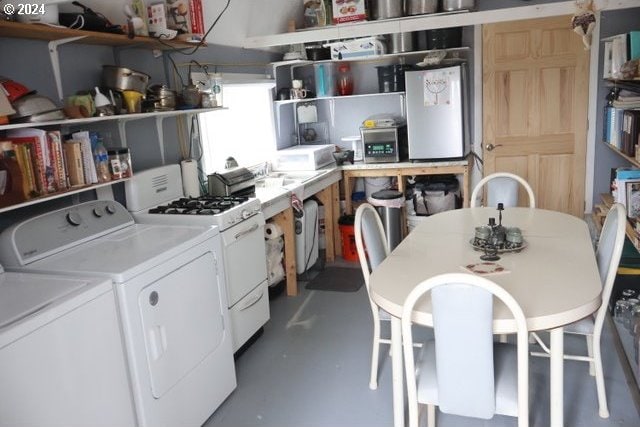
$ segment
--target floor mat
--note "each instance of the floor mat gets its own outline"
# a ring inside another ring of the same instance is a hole
[[[336,291],[341,292],[356,292],[364,283],[364,281],[361,270],[356,268],[332,267],[326,267],[310,282],[305,287],[310,290]]]

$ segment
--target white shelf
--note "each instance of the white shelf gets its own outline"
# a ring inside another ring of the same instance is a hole
[[[368,97],[391,96],[402,96],[406,93],[403,91],[401,92],[390,92],[380,93],[360,94],[340,96],[333,96],[313,98],[308,98],[289,100],[280,100],[274,101],[276,105],[294,104],[328,100],[343,99],[364,98]]]
[[[123,121],[138,120],[150,118],[163,118],[188,114],[211,112],[226,109],[223,107],[215,107],[217,108],[181,110],[177,110],[157,112],[126,114],[98,117],[93,117],[77,119],[68,119],[43,122],[17,123],[0,126],[0,131],[29,127],[41,127],[63,125],[80,125],[111,121]]]
[[[360,37],[443,28],[479,25],[490,23],[504,22],[564,15],[573,15],[576,11],[575,0],[567,1],[471,12],[421,15],[376,21],[370,21],[311,29],[287,33],[249,37],[245,39],[244,48],[262,48],[276,46]],[[638,7],[638,0],[594,0],[593,9],[599,11]]]
[[[98,184],[94,184],[80,187],[72,188],[66,191],[51,194],[34,198],[20,203],[0,208],[0,213],[1,213],[32,205],[40,203],[45,201],[52,200],[100,188],[112,185],[116,183],[128,181],[131,178],[126,178],[124,179],[116,180]]]

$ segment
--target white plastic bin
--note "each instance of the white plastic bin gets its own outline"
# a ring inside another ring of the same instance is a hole
[[[388,189],[391,184],[391,177],[372,177],[370,178],[365,178],[365,193],[367,200],[374,193],[381,190]]]

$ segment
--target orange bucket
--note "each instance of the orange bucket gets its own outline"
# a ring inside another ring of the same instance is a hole
[[[353,261],[357,262],[359,260],[355,240],[355,229],[353,225],[340,224],[339,228],[341,236],[342,248],[342,255],[345,260],[349,261]]]

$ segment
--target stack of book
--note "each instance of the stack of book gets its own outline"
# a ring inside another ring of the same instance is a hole
[[[71,188],[100,183],[94,159],[99,142],[99,135],[94,132],[83,131],[74,133],[65,140],[58,130],[47,131],[33,128],[23,128],[8,131],[5,138],[0,138],[0,207],[5,207],[34,198],[65,191]]]
[[[640,216],[640,169],[628,168],[618,168],[612,170],[612,195],[615,202],[625,205],[628,217],[636,219]]]
[[[612,102],[612,105],[605,107],[603,131],[603,141],[610,144],[630,157],[635,157],[636,146],[639,142],[640,132],[640,96],[634,93],[625,91],[621,91],[617,99]]]

